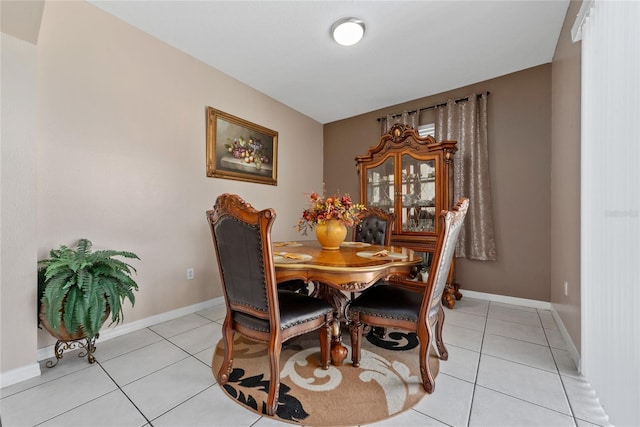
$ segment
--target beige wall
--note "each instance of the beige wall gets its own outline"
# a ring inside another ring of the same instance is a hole
[[[575,343],[579,343],[579,225],[566,216],[566,209],[578,211],[579,163],[579,55],[563,29],[552,68],[549,64],[325,125],[324,130],[320,124],[135,29],[84,2],[46,2],[37,46],[10,42],[27,56],[23,79],[37,80],[37,93],[16,120],[19,137],[10,142],[33,141],[20,149],[33,150],[37,138],[37,157],[31,150],[9,165],[4,123],[2,139],[2,177],[12,170],[11,183],[2,179],[2,373],[35,361],[35,350],[53,343],[43,331],[35,339],[35,260],[60,244],[71,244],[80,237],[90,238],[98,248],[128,249],[140,254],[137,279],[141,287],[135,308],[126,307],[125,320],[133,321],[219,296],[221,291],[204,214],[220,192],[238,192],[258,208],[276,207],[278,214],[273,237],[284,240],[299,238],[293,227],[304,204],[304,193],[321,187],[324,178],[328,190],[359,194],[353,158],[377,142],[379,127],[376,117],[488,90],[491,176],[499,261],[488,263],[460,260],[457,277],[465,289],[554,302]],[[205,106],[209,105],[280,132],[278,187],[204,177]],[[20,218],[9,223],[5,214],[10,194],[19,194]],[[18,249],[28,252],[7,271],[7,255]],[[26,179],[23,193],[12,191],[15,176]],[[185,268],[196,268],[196,280],[186,281]],[[16,241],[5,230],[10,227],[24,231]],[[569,280],[569,298],[561,294],[562,281]],[[3,64],[3,107],[8,101]],[[8,322],[19,325],[10,335],[4,330]],[[573,1],[566,16],[575,16],[577,8]],[[3,62],[8,52],[3,38]]]
[[[33,124],[36,117],[36,74],[37,54],[35,45],[3,33],[1,47],[1,108],[0,197],[0,281],[1,285],[0,300],[0,324],[2,328],[0,336],[0,371],[4,372],[23,367],[26,375],[35,375],[38,371],[35,348],[37,342],[36,285],[36,130]],[[32,352],[23,352],[26,347]]]
[[[387,114],[424,107],[443,102],[450,98],[459,98],[475,92],[490,91],[488,106],[489,126],[488,132],[493,204],[498,260],[494,262],[458,260],[457,279],[463,289],[543,301],[550,301],[550,274],[550,206],[551,64],[540,66],[440,94],[416,100],[325,125],[324,146],[324,176],[328,191],[339,189],[358,197],[358,179],[353,158],[378,142],[380,126],[376,119]],[[425,113],[422,122],[430,121]]]
[[[33,44],[37,43],[45,0],[31,0],[27,1],[15,0],[4,0],[0,2],[0,25],[2,33],[11,35],[16,38]]]
[[[581,341],[580,264],[580,181],[581,73],[581,43],[571,43],[571,29],[581,5],[582,1],[572,1],[569,6],[553,59],[552,76],[552,123],[551,132],[552,138],[551,199],[551,302],[558,313],[577,350],[580,351]],[[564,292],[564,281],[568,282],[568,296]]]
[[[300,237],[293,227],[306,202],[304,193],[322,187],[322,125],[130,26],[86,2],[46,2],[37,45],[37,114],[24,114],[21,124],[37,130],[37,158],[14,165],[17,169],[24,167],[26,176],[38,176],[31,194],[25,194],[23,204],[37,206],[37,215],[30,224],[33,233],[24,236],[30,257],[17,273],[21,275],[20,283],[2,282],[3,312],[2,373],[35,359],[36,350],[54,343],[52,337],[40,330],[36,342],[12,341],[4,334],[5,320],[26,316],[32,322],[16,322],[15,336],[35,334],[36,304],[35,261],[60,244],[73,245],[81,236],[92,240],[96,249],[108,248],[129,250],[139,254],[137,281],[140,285],[135,307],[125,306],[125,321],[131,322],[221,296],[221,289],[205,212],[222,192],[238,193],[257,208],[275,207],[278,216],[273,229],[274,239],[292,240]],[[279,132],[278,186],[209,178],[205,177],[205,109],[208,105]],[[2,232],[3,252],[14,250],[13,245]],[[186,268],[195,267],[195,280],[186,280]]]

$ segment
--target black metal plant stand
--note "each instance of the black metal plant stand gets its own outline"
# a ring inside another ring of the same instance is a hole
[[[99,338],[99,334],[97,334],[91,338],[84,338],[76,340],[58,340],[55,345],[54,352],[56,358],[55,363],[51,360],[47,361],[46,367],[51,368],[57,365],[59,361],[63,356],[63,352],[69,350],[75,350],[81,348],[85,351],[79,352],[78,357],[87,357],[88,363],[92,364],[96,360],[93,354],[96,350],[95,341]]]

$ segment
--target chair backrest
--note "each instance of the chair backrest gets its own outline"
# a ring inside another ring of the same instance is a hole
[[[393,213],[388,213],[376,207],[369,207],[363,213],[361,221],[353,229],[353,241],[368,243],[377,245],[390,246],[392,229],[395,216]]]
[[[270,319],[270,313],[279,310],[270,310],[270,307],[277,307],[277,295],[274,269],[271,256],[271,229],[276,215],[273,209],[258,211],[237,195],[222,194],[217,199],[213,209],[207,212],[227,306],[234,311],[240,311],[264,319]]]
[[[430,308],[440,303],[446,284],[459,235],[469,206],[469,199],[462,197],[451,211],[442,211],[440,215],[443,221],[443,226],[439,235],[429,273],[429,278],[426,285],[427,298],[423,302],[422,310],[428,313]]]

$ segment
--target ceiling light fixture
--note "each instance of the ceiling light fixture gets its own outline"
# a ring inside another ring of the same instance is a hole
[[[350,46],[359,42],[363,37],[365,30],[364,22],[360,19],[351,17],[352,18],[344,18],[337,21],[331,26],[331,34],[334,40],[341,45],[346,46]]]

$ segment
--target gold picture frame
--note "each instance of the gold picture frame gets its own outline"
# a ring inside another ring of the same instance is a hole
[[[278,132],[210,107],[207,107],[206,158],[206,172],[208,177],[228,179],[266,184],[277,185],[277,154]]]

